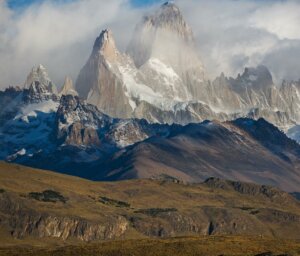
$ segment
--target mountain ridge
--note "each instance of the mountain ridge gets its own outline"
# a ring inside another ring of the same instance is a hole
[[[295,82],[283,82],[280,86],[275,85],[271,74],[267,67],[261,65],[255,68],[245,68],[244,73],[234,78],[228,78],[223,74],[212,80],[206,78],[205,71],[194,42],[192,30],[185,21],[178,7],[173,3],[166,3],[152,13],[146,15],[137,26],[125,54],[120,53],[112,42],[113,53],[117,51],[119,58],[110,61],[110,57],[103,56],[95,62],[91,60],[95,54],[93,49],[90,59],[82,70],[76,82],[76,87],[79,91],[84,87],[85,93],[79,95],[98,107],[100,111],[117,118],[145,118],[150,122],[187,124],[191,122],[201,122],[207,119],[217,119],[221,121],[232,120],[241,117],[250,117],[256,119],[262,117],[284,130],[287,131],[300,122],[300,86]],[[98,69],[98,65],[106,67]],[[90,96],[86,96],[90,88]]]
[[[45,68],[41,66],[33,68],[27,79],[25,88],[11,88],[0,93],[0,141],[5,147],[0,150],[0,158],[10,161],[41,168],[45,168],[98,180],[109,180],[131,178],[148,178],[161,175],[169,175],[185,181],[202,181],[211,176],[276,185],[284,189],[298,189],[296,184],[299,180],[299,145],[291,141],[280,130],[286,131],[297,123],[300,113],[299,84],[284,82],[280,88],[275,86],[271,74],[267,67],[246,68],[243,74],[235,78],[227,78],[224,74],[212,81],[200,79],[199,74],[203,64],[196,62],[178,72],[176,68],[184,66],[184,59],[165,55],[156,55],[156,49],[141,67],[137,68],[132,57],[117,50],[111,30],[103,30],[95,42],[90,58],[81,71],[76,82],[76,88],[80,87],[79,96],[68,78],[60,92],[57,92]],[[175,18],[177,33],[177,24],[187,36],[192,34],[179,9],[171,4],[153,15],[150,29],[172,31],[173,27],[168,25],[168,20]],[[201,90],[201,97],[194,101],[193,85]],[[174,52],[180,54],[187,47],[194,52],[194,48],[189,43],[182,48],[180,47]],[[144,20],[136,29],[150,25]],[[158,33],[154,40],[160,41],[162,34]],[[199,71],[193,73],[193,66]],[[157,48],[155,42],[151,47]],[[141,36],[137,31],[137,39]],[[191,83],[187,86],[187,78]],[[189,41],[193,41],[191,35]]]

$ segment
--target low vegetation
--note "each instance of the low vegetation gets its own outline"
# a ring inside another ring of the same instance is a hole
[[[6,191],[0,195],[0,247],[11,246],[15,248],[21,246],[44,246],[48,248],[55,244],[55,248],[68,245],[71,247],[63,247],[60,253],[58,249],[51,254],[46,251],[46,255],[158,255],[149,247],[153,246],[167,251],[164,255],[195,255],[255,255],[271,251],[275,255],[283,254],[287,252],[292,255],[300,255],[300,250],[293,254],[284,245],[282,250],[272,250],[286,239],[300,239],[300,203],[287,193],[273,188],[277,196],[267,197],[261,185],[239,183],[239,192],[229,186],[219,188],[218,184],[232,184],[225,181],[216,181],[209,186],[205,183],[197,184],[180,184],[158,180],[133,180],[118,182],[94,182],[52,172],[43,171],[17,165],[9,164],[0,162],[0,188]],[[239,244],[245,248],[255,245],[266,238],[275,239],[266,246],[259,246],[247,254],[240,253],[242,249],[232,254],[226,249]],[[109,245],[118,247],[123,246],[129,250],[122,250],[119,254]],[[241,236],[254,236],[256,240],[245,242]],[[182,247],[187,253],[174,252],[173,246]],[[103,243],[103,240],[118,240],[123,239],[130,242],[119,242]],[[228,235],[241,237],[233,240],[218,237]],[[205,247],[200,247],[204,243],[210,245],[208,253],[196,253],[205,251]],[[196,240],[194,238],[175,240],[171,237],[191,237],[198,236]],[[164,238],[164,240],[140,240],[147,238]],[[28,255],[20,252],[5,255]],[[240,193],[241,189],[252,193]],[[200,239],[203,234],[209,236]],[[39,255],[35,249],[33,255]],[[221,250],[211,250],[215,247]]]
[[[117,200],[108,198],[106,197],[100,197],[99,202],[100,202],[106,205],[109,205],[122,208],[129,208],[130,206],[130,204],[129,203]]]
[[[28,194],[28,197],[39,201],[48,202],[52,202],[54,203],[59,202],[66,203],[67,199],[58,192],[56,191],[50,190],[46,190],[42,192],[32,192]]]
[[[161,240],[157,239],[132,240],[114,241],[98,243],[72,245],[61,247],[49,247],[45,248],[37,247],[28,247],[0,248],[0,256],[15,256],[19,255],[26,256],[69,256],[73,255],[88,256],[131,256],[135,255],[152,256],[166,256],[170,255],[175,256],[254,256],[295,256],[300,255],[300,245],[299,241],[280,240],[254,237],[213,236],[208,237],[194,237],[165,239]]]
[[[148,209],[141,209],[134,212],[136,213],[140,213],[153,217],[155,217],[162,213],[176,212],[178,210],[175,208],[150,208]]]

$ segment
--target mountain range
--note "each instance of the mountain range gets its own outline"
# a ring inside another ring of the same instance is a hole
[[[178,7],[173,2],[167,2],[152,14],[145,16],[137,26],[126,53],[120,53],[116,47],[112,32],[105,29],[96,40],[90,58],[80,72],[76,82],[76,88],[80,95],[90,103],[97,106],[104,113],[117,118],[144,118],[150,122],[187,124],[193,122],[199,122],[208,119],[216,119],[220,121],[235,119],[241,117],[257,118],[262,117],[286,131],[299,123],[300,89],[300,82],[283,82],[279,85],[275,84],[269,70],[264,65],[253,68],[245,68],[244,73],[234,78],[228,78],[223,74],[210,81],[197,51],[192,30],[185,21]]]
[[[47,169],[95,180],[116,180],[142,178],[155,178],[165,175],[187,182],[200,182],[212,176],[221,178],[272,185],[290,192],[299,191],[300,174],[299,167],[300,145],[296,142],[299,138],[300,108],[300,82],[283,82],[279,85],[274,83],[271,72],[264,66],[249,68],[235,78],[227,77],[223,74],[213,80],[209,79],[198,53],[193,33],[177,6],[172,2],[166,2],[156,12],[146,15],[137,25],[131,41],[125,53],[121,53],[117,48],[111,30],[103,30],[95,42],[90,57],[80,72],[74,85],[69,77],[59,91],[43,66],[34,67],[22,87],[10,87],[0,92],[0,144],[4,145],[0,150],[0,159],[43,169]]]

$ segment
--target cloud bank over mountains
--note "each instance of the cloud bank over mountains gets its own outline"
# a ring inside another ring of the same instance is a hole
[[[69,75],[74,79],[89,56],[94,41],[102,29],[109,27],[113,32],[118,46],[121,51],[125,49],[131,37],[135,26],[143,15],[157,6],[135,7],[129,0],[112,0],[108,1],[90,0],[80,0],[66,3],[49,1],[33,5],[23,10],[11,10],[8,6],[6,0],[0,0],[0,89],[10,85],[22,85],[32,66],[41,63],[45,65],[49,71],[51,77],[58,86],[62,84],[65,76]],[[246,66],[251,66],[261,64],[267,65],[279,81],[283,78],[298,80],[300,76],[300,31],[297,26],[300,22],[300,3],[296,1],[260,1],[250,0],[240,1],[228,0],[224,1],[210,0],[177,0],[176,4],[182,9],[183,15],[193,29],[200,55],[212,79],[223,71],[228,75],[235,76]]]

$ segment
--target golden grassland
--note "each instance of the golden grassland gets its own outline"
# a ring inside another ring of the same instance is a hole
[[[106,221],[107,216],[113,215],[132,216],[139,216],[150,222],[155,219],[140,213],[146,210],[153,209],[176,209],[180,214],[195,215],[204,207],[212,207],[226,209],[229,214],[238,214],[242,220],[249,218],[249,211],[256,209],[273,209],[300,216],[300,203],[286,193],[274,198],[269,199],[262,195],[253,196],[239,193],[235,191],[208,187],[202,184],[179,184],[155,180],[134,180],[118,182],[95,182],[47,171],[34,169],[22,166],[0,162],[0,190],[11,195],[37,211],[62,216],[78,216],[85,219],[98,222]],[[8,230],[2,229],[0,224],[0,255],[28,255],[40,256],[80,255],[137,256],[153,256],[166,255],[177,256],[201,255],[205,256],[216,255],[256,255],[262,253],[271,252],[275,255],[300,255],[300,240],[284,240],[300,237],[299,221],[295,225],[264,220],[266,224],[263,228],[270,231],[269,235],[259,236],[251,231],[245,235],[224,236],[220,235],[206,236],[196,236],[190,233],[180,234],[178,238],[152,239],[146,236],[132,227],[119,240],[111,241],[84,242],[71,238],[64,241],[60,239],[28,236],[22,239],[16,239],[11,237]],[[66,203],[49,203],[27,198],[31,192],[40,192],[45,190],[52,190],[58,192],[68,199]],[[251,215],[251,219],[257,218]]]
[[[198,255],[205,256],[218,256],[222,255],[227,256],[252,256],[265,253],[265,255],[300,255],[300,241],[292,240],[280,240],[257,237],[216,236],[208,236],[204,237],[189,237],[183,238],[161,239],[126,240],[84,244],[46,247],[12,247],[0,248],[0,256],[15,256],[19,255],[28,256],[71,256],[75,255],[86,256],[162,256],[194,256]]]

